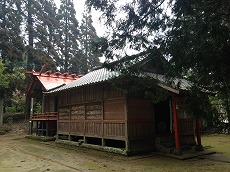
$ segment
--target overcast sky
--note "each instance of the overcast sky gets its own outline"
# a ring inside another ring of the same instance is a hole
[[[105,36],[109,34],[109,31],[104,25],[100,23],[99,19],[100,15],[98,11],[92,10],[92,15],[93,25],[95,28],[97,32],[97,35],[101,37],[101,36]],[[85,0],[73,0],[74,5],[76,12],[76,17],[79,22],[80,23],[81,23],[82,17],[83,11],[84,13],[84,8]],[[121,57],[125,55],[125,54],[130,55],[138,53],[138,51],[132,50],[130,48],[126,48],[122,50],[116,52],[116,54],[120,54]],[[125,5],[123,4],[129,2],[132,0],[120,0],[118,4],[116,5]],[[55,0],[56,4],[59,9],[60,6],[60,1],[62,0]],[[105,58],[103,57],[101,57],[100,60],[102,62],[104,62]],[[121,13],[120,13],[116,15],[120,16],[118,17],[123,17]],[[108,33],[105,32],[107,31]]]
[[[105,32],[105,28],[100,23],[98,19],[99,18],[99,14],[93,10],[92,13],[93,25],[95,28],[97,32],[98,36],[103,36],[104,32]],[[85,0],[73,0],[74,5],[76,12],[76,17],[79,23],[81,23],[82,17],[83,11],[84,13],[84,8]],[[59,9],[60,6],[60,1],[62,0],[55,0],[56,4]]]

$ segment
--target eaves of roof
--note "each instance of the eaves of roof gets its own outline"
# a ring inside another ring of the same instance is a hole
[[[104,82],[108,80],[119,76],[120,74],[120,72],[110,70],[105,68],[103,68],[90,72],[87,74],[78,79],[71,83],[65,85],[56,89],[52,90],[46,93],[51,93],[58,92],[74,88],[83,86],[97,83]],[[138,75],[141,77],[149,77],[153,79],[158,81],[158,86],[159,86],[172,92],[179,94],[179,91],[182,90],[190,90],[188,89],[192,86],[191,82],[188,81],[184,79],[175,78],[167,79],[166,76],[152,73],[142,73]]]
[[[86,85],[90,85],[91,84],[103,82],[113,78],[119,76],[119,73],[114,71],[111,71],[105,68],[101,68],[101,69],[96,70],[88,73],[80,78],[69,84],[67,84],[62,87],[56,89],[49,92],[47,93],[57,92],[82,86]]]

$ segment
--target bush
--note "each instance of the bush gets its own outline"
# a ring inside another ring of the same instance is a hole
[[[11,132],[11,125],[7,124],[2,125],[4,126],[0,126],[0,135],[3,135],[9,132],[10,130]]]
[[[11,113],[9,114],[4,114],[3,117],[3,123],[8,123],[17,122],[25,119],[25,115],[22,113]]]

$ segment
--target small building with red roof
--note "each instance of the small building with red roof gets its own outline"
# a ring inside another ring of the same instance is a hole
[[[56,89],[72,82],[81,77],[81,75],[77,76],[76,74],[69,74],[68,72],[64,73],[57,72],[53,72],[50,70],[44,72],[46,66],[44,64],[42,68],[39,72],[34,71],[34,70],[25,72],[27,73],[25,74],[30,77],[30,82],[26,91],[26,96],[27,100],[30,100],[30,119],[31,125],[30,130],[30,134],[35,133],[36,135],[47,136],[53,136],[56,134],[57,126],[57,117],[58,103],[58,99],[54,98],[48,102],[45,102],[45,95],[42,93],[47,92]],[[34,113],[34,104],[37,102],[41,103],[41,112],[37,113]]]

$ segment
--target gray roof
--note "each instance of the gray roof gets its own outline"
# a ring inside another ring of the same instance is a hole
[[[48,92],[49,93],[56,92],[82,86],[87,85],[103,82],[108,80],[119,76],[121,74],[118,72],[109,70],[105,68],[101,68],[101,69],[96,70],[88,73],[80,78],[69,84],[65,85],[61,87]],[[158,85],[166,89],[169,88],[170,92],[174,90],[174,92],[179,93],[179,90],[176,89],[184,90],[188,90],[192,85],[190,82],[184,79],[174,78],[168,79],[163,75],[156,74],[152,73],[143,73],[139,76],[144,77],[149,77],[159,81],[159,83]]]
[[[90,85],[91,84],[103,82],[113,78],[119,76],[119,73],[114,71],[111,71],[105,68],[103,68],[90,72],[87,74],[78,79],[71,83],[59,88],[49,92],[56,92],[64,90],[69,89],[86,85]]]
[[[191,82],[185,79],[178,78],[176,77],[172,78],[168,78],[164,75],[151,73],[144,73],[144,76],[147,76],[154,79],[158,80],[160,83],[168,85],[173,88],[178,89],[185,90],[189,90],[190,87],[191,89],[192,84]]]

